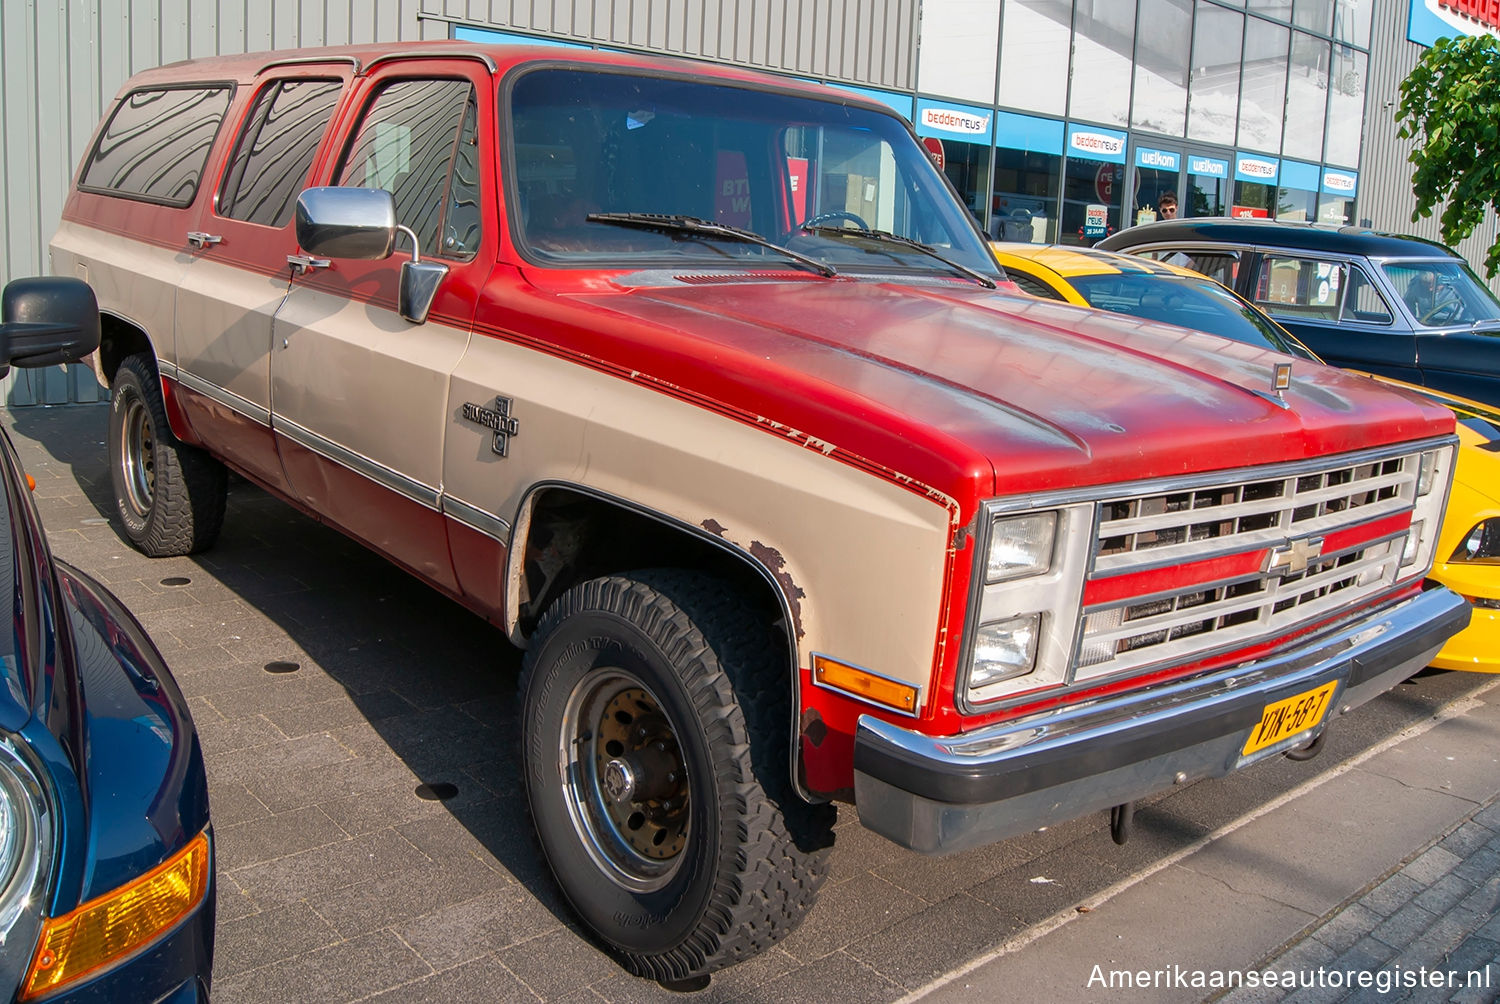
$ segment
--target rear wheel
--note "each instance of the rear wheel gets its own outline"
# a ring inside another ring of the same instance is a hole
[[[545,615],[528,650],[522,682],[524,763],[528,800],[544,853],[568,901],[599,938],[636,974],[674,984],[695,979],[767,949],[797,926],[824,879],[833,809],[807,805],[789,789],[789,686],[763,618],[723,583],[690,572],[658,571],[586,581],[562,596]]]
[[[156,371],[147,354],[136,354],[122,360],[112,387],[109,441],[110,466],[117,513],[130,542],[151,557],[186,555],[211,546],[222,525],[227,495],[227,472],[223,465],[204,452],[181,443],[169,428]]]

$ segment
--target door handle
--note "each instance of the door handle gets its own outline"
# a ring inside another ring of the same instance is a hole
[[[307,255],[295,254],[287,256],[287,261],[295,275],[302,275],[312,269],[322,269],[330,267],[332,260],[325,258],[317,258]]]
[[[187,234],[187,242],[195,248],[200,250],[212,245],[220,244],[223,240],[222,236],[199,231],[194,231]]]

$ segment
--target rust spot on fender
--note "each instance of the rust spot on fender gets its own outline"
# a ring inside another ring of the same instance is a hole
[[[721,539],[727,539],[727,528],[714,519],[710,518],[704,520],[700,525],[708,532]]]
[[[801,714],[800,733],[815,749],[821,746],[829,731],[827,726],[822,717],[816,709],[808,709]]]
[[[800,601],[806,594],[794,581],[785,568],[786,561],[780,551],[757,541],[752,541],[749,546],[749,553],[772,573],[787,600],[798,641],[803,638],[804,632],[801,620]]]

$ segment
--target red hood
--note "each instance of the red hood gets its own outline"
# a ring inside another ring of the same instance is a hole
[[[731,281],[702,276],[688,283],[662,275],[663,282],[631,287],[632,275],[563,296],[539,290],[538,320],[591,356],[690,397],[714,402],[818,441],[813,446],[904,475],[958,498],[1071,487],[1291,460],[1443,434],[1452,430],[1452,413],[1341,371],[1296,359],[1284,408],[1272,395],[1273,364],[1289,360],[1282,355],[1183,329],[954,283],[920,287],[847,280]],[[542,273],[528,278],[557,281],[561,273]]]

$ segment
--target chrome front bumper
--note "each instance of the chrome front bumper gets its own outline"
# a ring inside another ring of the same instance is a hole
[[[1222,775],[1310,740],[1328,721],[1381,694],[1429,663],[1446,640],[1469,623],[1468,602],[1443,587],[1347,620],[1281,655],[1171,684],[1005,722],[957,736],[932,738],[865,715],[860,718],[855,745],[855,798],[862,824],[902,845],[924,853],[945,853],[974,847],[1150,795],[1179,783]],[[1245,757],[1241,752],[1266,706],[1333,681],[1340,683],[1327,714],[1318,726]]]

